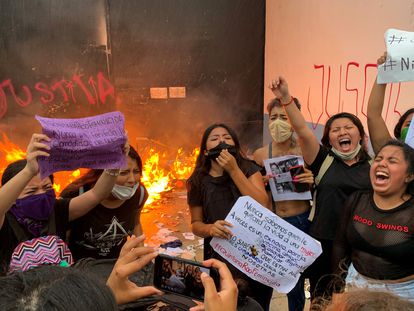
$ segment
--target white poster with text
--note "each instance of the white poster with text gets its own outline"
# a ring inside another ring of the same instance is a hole
[[[386,62],[378,66],[378,74],[377,83],[380,84],[395,82],[414,81],[414,32],[403,31],[396,29],[388,29],[385,34],[385,39],[387,51],[387,57]]]
[[[229,239],[213,238],[210,244],[217,253],[249,277],[273,288],[280,293],[288,293],[294,287],[303,271],[323,252],[319,242],[276,215],[248,196],[243,196],[238,199],[225,220],[233,224],[230,229],[234,235]]]

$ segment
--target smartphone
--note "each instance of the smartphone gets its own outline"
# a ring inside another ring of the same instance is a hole
[[[176,257],[172,257],[164,254],[160,254],[155,258],[154,273],[154,286],[163,291],[182,295],[194,299],[202,301],[204,300],[204,288],[201,279],[201,273],[204,272],[211,276],[215,283],[217,290],[219,290],[219,274],[217,269],[211,267],[205,267],[201,264],[197,262]]]
[[[289,169],[290,174],[293,180],[295,176],[304,173],[304,169],[303,165],[297,165],[295,166],[291,166]],[[301,183],[293,181],[292,180],[293,183],[295,192],[302,192],[309,191],[310,189],[309,184]]]

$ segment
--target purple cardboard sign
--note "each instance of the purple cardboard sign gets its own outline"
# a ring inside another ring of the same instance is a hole
[[[127,165],[123,149],[127,139],[124,129],[125,118],[121,112],[117,111],[90,117],[75,119],[56,119],[34,116],[40,122],[44,134],[51,138],[50,147],[50,157],[39,157],[38,162],[42,179],[57,171],[68,171],[80,168],[105,169],[110,168],[121,168]]]

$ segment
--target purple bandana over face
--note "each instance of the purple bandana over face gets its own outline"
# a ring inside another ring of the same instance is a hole
[[[53,210],[56,197],[54,190],[52,189],[40,194],[30,195],[21,199],[17,199],[15,204],[10,210],[20,224],[36,237],[40,236],[40,234],[44,226]]]

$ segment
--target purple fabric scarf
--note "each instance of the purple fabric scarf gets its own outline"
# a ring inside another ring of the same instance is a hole
[[[34,195],[30,195],[21,199],[17,199],[15,205],[9,210],[15,217],[18,222],[26,229],[32,234],[36,237],[40,236],[41,231],[45,226],[53,210],[56,197],[54,190],[49,190],[44,193]]]

